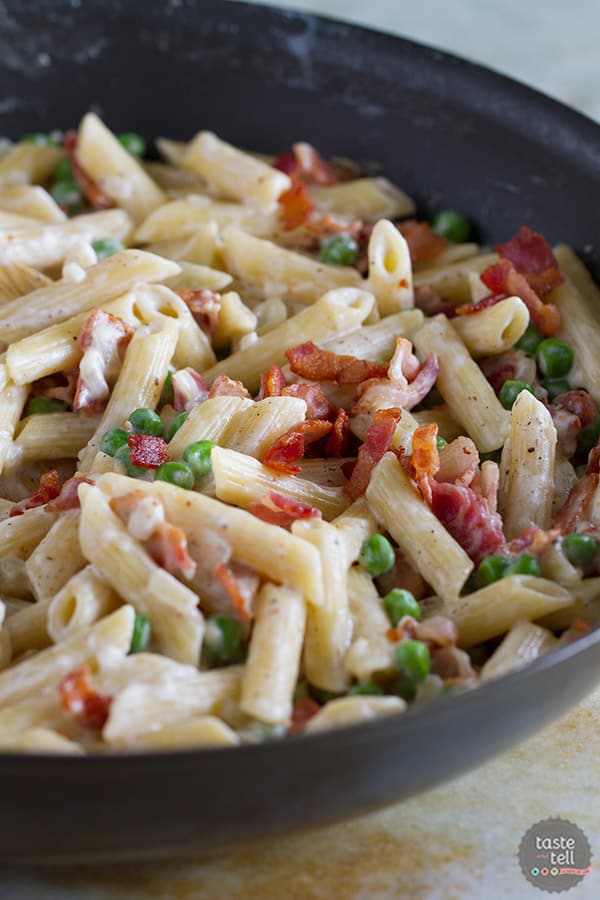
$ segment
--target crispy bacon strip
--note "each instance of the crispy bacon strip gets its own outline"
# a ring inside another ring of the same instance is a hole
[[[317,419],[311,419],[299,423],[279,437],[267,450],[263,459],[263,464],[283,473],[290,474],[297,474],[301,472],[301,468],[293,464],[304,456],[308,445],[323,438],[331,432],[333,426],[331,422]]]
[[[248,399],[252,399],[250,394],[241,381],[233,380],[226,375],[220,375],[215,380],[209,390],[208,395],[208,399],[218,396],[237,396]]]
[[[428,223],[411,219],[400,223],[396,226],[406,240],[413,265],[431,260],[440,254],[445,248],[447,244],[446,239],[440,236],[433,231]]]
[[[164,439],[157,436],[142,434],[130,434],[128,438],[128,445],[131,451],[131,462],[137,466],[152,469],[157,469],[161,465],[170,460],[168,446]]]
[[[66,675],[59,684],[59,690],[62,706],[73,715],[80,725],[91,729],[100,730],[107,721],[113,696],[97,691],[93,686],[91,680],[91,672],[88,665],[82,665]]]
[[[506,298],[506,295],[500,294],[493,294],[473,304],[467,304],[456,307],[454,311],[456,315],[469,315],[483,310],[492,307],[502,300]]]
[[[456,311],[456,307],[449,300],[445,300],[431,284],[414,285],[414,298],[415,306],[422,310],[424,314],[431,317],[441,313],[445,314],[449,318],[455,317]]]
[[[76,154],[77,141],[78,139],[77,132],[71,130],[66,133],[64,138],[63,145],[69,157],[72,167],[75,179],[81,191],[91,205],[95,209],[108,209],[114,206],[113,202],[102,192],[96,181],[91,178],[85,171],[77,159]]]
[[[94,482],[89,478],[83,475],[76,475],[65,481],[57,497],[48,501],[46,507],[48,511],[57,512],[73,509],[78,509],[80,505],[78,494],[78,487],[82,484],[93,484]]]
[[[171,375],[171,381],[173,392],[173,404],[174,408],[177,412],[188,411],[192,408],[205,400],[209,397],[209,388],[203,377],[191,367],[178,370]]]
[[[314,205],[309,195],[305,184],[298,176],[292,175],[292,182],[290,188],[285,191],[279,196],[278,201],[282,217],[284,230],[291,230],[299,227],[305,224],[314,209]]]
[[[348,355],[340,355],[317,347],[311,340],[302,344],[286,350],[285,354],[294,373],[304,378],[315,381],[334,381],[340,384],[359,384],[367,379],[385,377],[388,369],[387,364],[375,363]]]
[[[279,366],[274,365],[261,374],[261,384],[258,396],[258,400],[274,396],[279,396],[287,384],[285,376],[283,372]]]
[[[546,241],[543,236],[526,226],[521,226],[517,234],[506,243],[497,245],[495,249],[502,258],[510,261],[518,272],[524,274],[528,282],[539,297],[543,297],[564,281],[564,277],[560,271],[557,261],[550,246]]]
[[[431,482],[439,470],[440,462],[436,443],[438,428],[436,422],[428,425],[419,426],[413,434],[412,445],[412,453],[410,458],[414,472],[413,476],[425,500],[431,505],[432,501]]]
[[[575,526],[584,516],[598,486],[599,476],[597,472],[584,474],[582,479],[575,484],[571,490],[564,505],[553,520],[552,527],[559,530],[563,535],[572,532]]]
[[[53,469],[41,475],[38,490],[33,493],[28,497],[15,504],[10,510],[9,517],[21,515],[27,510],[42,506],[58,497],[60,492],[58,471]]]
[[[446,483],[440,484],[434,479],[430,479],[431,496],[431,509],[476,565],[486,556],[500,550],[505,544],[500,515],[490,512],[486,500],[478,496],[470,487]]]
[[[560,536],[561,532],[559,528],[554,528],[547,530],[543,530],[533,525],[525,528],[521,535],[510,542],[507,548],[509,552],[517,554],[521,553],[526,550],[532,554],[537,555],[543,554],[556,539]]]
[[[555,397],[551,405],[565,410],[574,415],[579,419],[582,428],[586,428],[598,414],[598,407],[588,392],[584,390],[573,390],[561,394]]]
[[[350,442],[350,436],[349,417],[345,410],[340,407],[333,422],[333,429],[325,445],[324,452],[326,457],[331,457],[340,458],[347,455]]]
[[[295,383],[284,387],[281,391],[281,396],[285,396],[298,397],[306,402],[307,406],[306,419],[330,419],[335,413],[335,408],[329,403],[320,384]]]
[[[133,331],[125,320],[99,309],[90,313],[83,323],[77,341],[84,353],[79,365],[79,373],[73,405],[73,409],[91,413],[102,410],[110,391],[110,385],[118,375],[120,364],[120,356],[132,337]]]
[[[344,490],[353,501],[364,494],[368,486],[373,468],[391,447],[395,429],[401,417],[401,409],[385,409],[376,411],[364,442],[359,448],[357,462],[352,472],[348,483],[344,486]]]
[[[209,337],[213,336],[218,327],[219,323],[221,303],[221,294],[205,289],[198,290],[182,289],[175,291],[189,308],[195,320],[200,327]]]
[[[520,297],[528,308],[532,321],[546,338],[556,334],[560,327],[560,314],[557,308],[551,304],[545,304],[530,284],[525,275],[517,271],[513,263],[506,259],[502,259],[497,263],[488,266],[481,274],[480,279],[493,294],[516,295]]]
[[[424,399],[434,385],[439,372],[439,367],[436,355],[430,352],[421,368],[418,360],[412,352],[412,343],[404,338],[398,338],[395,352],[388,369],[388,377],[368,379],[359,385],[354,406],[351,412],[353,416],[384,408],[398,408],[410,410]]]
[[[287,529],[298,519],[322,518],[321,511],[317,508],[271,490],[259,500],[251,503],[248,510],[262,520],[270,524],[274,524]]]
[[[321,708],[317,701],[310,697],[304,697],[294,701],[292,709],[291,724],[289,731],[290,734],[296,734],[301,733],[309,720],[318,713]]]
[[[196,563],[189,555],[186,535],[182,529],[166,521],[159,524],[145,543],[145,547],[156,563],[170,573],[176,575],[180,573],[186,578],[190,579],[194,576],[196,569]]]
[[[243,620],[248,621],[252,616],[253,603],[260,581],[258,574],[248,567],[235,561],[221,564],[214,570],[214,577],[226,590],[230,598],[236,613]]]

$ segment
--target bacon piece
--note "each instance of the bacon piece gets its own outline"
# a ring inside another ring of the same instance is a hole
[[[167,571],[174,575],[182,574],[187,579],[192,579],[196,571],[196,563],[189,555],[186,535],[182,529],[168,522],[160,522],[145,543],[145,547],[156,563]]]
[[[58,471],[54,469],[41,475],[38,489],[28,497],[20,501],[10,508],[9,517],[21,515],[27,510],[42,506],[57,498],[60,492]]]
[[[521,535],[510,542],[507,549],[511,553],[518,554],[526,550],[534,555],[542,555],[559,536],[561,533],[559,528],[553,528],[548,530],[544,530],[532,525],[525,528]]]
[[[306,419],[330,419],[335,413],[335,409],[328,401],[320,385],[316,384],[294,383],[283,388],[281,392],[281,396],[286,396],[297,397],[305,401],[307,405]]]
[[[501,259],[498,263],[492,264],[483,271],[480,276],[481,280],[494,294],[515,295],[521,298],[528,308],[532,321],[546,338],[555,335],[560,327],[560,315],[558,310],[554,305],[544,303],[532,287],[524,274],[518,272],[513,264],[507,259]]]
[[[296,734],[301,733],[309,720],[318,713],[321,708],[317,701],[310,697],[304,697],[294,701],[292,709],[291,722],[289,730],[289,734]]]
[[[278,201],[281,211],[284,230],[291,230],[297,228],[306,223],[308,218],[314,209],[314,205],[307,190],[305,183],[298,176],[292,176],[292,182],[290,187],[279,196]]]
[[[415,306],[422,310],[426,316],[432,317],[438,314],[444,314],[449,318],[455,317],[456,311],[456,306],[449,301],[444,299],[431,284],[414,285],[414,300]]]
[[[559,269],[558,263],[550,246],[540,234],[525,226],[521,226],[516,235],[506,243],[497,245],[495,249],[502,258],[510,261],[518,272],[524,274],[528,282],[539,297],[543,297],[565,280]]]
[[[301,468],[293,464],[304,456],[308,445],[323,438],[330,433],[333,427],[331,422],[317,419],[311,419],[299,423],[279,437],[267,450],[263,459],[263,464],[283,473],[290,474],[297,474],[301,472]]]
[[[300,166],[296,157],[292,150],[288,150],[279,155],[273,164],[273,167],[291,176],[299,174],[300,170]]]
[[[396,226],[407,242],[411,259],[413,265],[433,259],[443,251],[447,244],[446,239],[440,236],[433,231],[428,223],[410,219],[400,223]]]
[[[352,411],[353,416],[384,408],[399,408],[409,410],[422,401],[434,385],[439,372],[436,354],[430,353],[420,369],[418,360],[412,353],[412,343],[404,338],[398,338],[395,352],[389,366],[387,379],[379,378],[368,379],[359,386],[356,397],[356,401]]]
[[[472,440],[464,436],[460,436],[445,446],[439,453],[439,469],[435,477],[440,482],[459,483],[470,486],[479,472],[479,454],[476,446]]]
[[[134,465],[145,468],[156,469],[161,465],[170,459],[167,443],[161,437],[143,434],[130,434],[128,438],[128,445],[131,451],[131,461]]]
[[[431,478],[431,509],[477,566],[485,556],[501,550],[505,543],[502,527],[502,521],[499,515],[491,513],[485,500],[477,495],[470,487],[446,483],[441,484]]]
[[[350,436],[349,417],[345,410],[340,407],[333,422],[333,430],[326,442],[324,450],[325,456],[330,457],[341,458],[347,454],[350,442]]]
[[[203,377],[191,367],[178,370],[171,375],[171,381],[173,392],[173,406],[176,412],[188,411],[195,406],[205,401],[209,396],[209,388]]]
[[[299,173],[310,183],[324,186],[336,184],[341,180],[335,169],[325,161],[313,146],[306,142],[298,142],[293,145],[293,152],[299,168]]]
[[[213,336],[218,327],[219,323],[221,303],[221,294],[207,289],[196,290],[186,289],[181,289],[174,292],[184,301],[190,310],[195,320],[200,327],[209,337]]]
[[[110,390],[110,385],[117,377],[120,367],[120,355],[131,339],[133,330],[124,320],[98,308],[89,314],[83,323],[77,341],[84,353],[80,363],[76,390],[73,405],[73,409],[93,413],[103,409]]]
[[[473,304],[462,305],[455,308],[456,315],[469,315],[491,307],[495,305],[502,300],[507,298],[505,294],[492,294]]]
[[[561,394],[555,397],[551,405],[565,410],[574,415],[579,419],[582,428],[586,428],[598,414],[598,407],[588,392],[584,390],[572,390]]]
[[[570,459],[575,453],[577,449],[577,443],[581,428],[581,423],[578,417],[574,413],[570,412],[566,409],[558,407],[552,404],[546,405],[551,415],[557,434],[557,444],[560,451],[566,459]]]
[[[65,481],[57,497],[48,501],[46,505],[47,510],[53,512],[58,512],[73,509],[78,509],[80,505],[78,494],[78,487],[82,484],[95,484],[91,479],[83,475],[76,475]]]
[[[428,425],[418,426],[413,434],[412,443],[412,453],[410,459],[414,473],[414,478],[425,500],[431,505],[432,497],[430,482],[438,472],[440,463],[437,447],[437,437],[438,427],[435,422]]]
[[[66,372],[62,372],[47,376],[35,382],[32,386],[32,396],[39,396],[62,401],[68,406],[72,406],[74,399],[78,377],[78,370],[74,369]]]
[[[448,646],[434,649],[431,655],[431,672],[446,681],[451,681],[454,683],[464,683],[473,680],[476,676],[469,655],[464,651],[454,646]]]
[[[380,596],[384,596],[395,587],[401,587],[410,591],[417,600],[432,593],[422,577],[413,567],[399,548],[394,548],[395,560],[393,568],[377,578],[376,583]]]
[[[303,344],[287,349],[285,354],[289,362],[292,372],[304,378],[316,381],[334,381],[340,384],[358,384],[367,379],[385,377],[388,369],[387,364],[375,363],[348,355],[340,355],[317,347],[311,340]]]
[[[536,364],[534,359],[523,351],[512,348],[506,352],[484,359],[480,364],[483,372],[496,393],[500,391],[505,381],[510,379],[520,380],[532,385],[536,378]]]
[[[249,507],[249,511],[262,520],[284,528],[289,528],[293,522],[299,519],[322,518],[321,511],[317,508],[271,490],[258,501],[253,501]]]
[[[235,561],[218,565],[214,572],[214,577],[226,590],[231,600],[235,611],[240,618],[247,621],[251,618],[253,604],[260,581],[258,574],[248,567]]]
[[[266,371],[261,374],[261,384],[259,394],[257,399],[261,400],[267,397],[279,396],[287,384],[285,376],[283,372],[279,366],[273,365]]]
[[[375,412],[365,440],[359,449],[357,461],[348,483],[344,486],[344,490],[353,501],[364,494],[368,486],[373,468],[391,447],[395,429],[401,417],[401,410],[395,409],[384,409]]]
[[[575,526],[584,516],[598,486],[599,476],[597,472],[586,474],[574,485],[569,494],[566,501],[552,522],[552,528],[559,529],[562,534],[567,534],[573,531]]]
[[[252,399],[250,394],[241,381],[233,380],[225,375],[220,375],[215,380],[209,390],[208,395],[208,399],[218,396],[236,396],[248,399]]]
[[[458,628],[451,620],[444,616],[440,615],[434,615],[416,624],[415,635],[416,639],[427,643],[434,647],[449,647],[456,644],[458,639]]]
[[[356,240],[359,240],[364,227],[363,223],[360,219],[350,220],[340,216],[336,216],[329,214],[312,214],[310,218],[306,221],[305,226],[308,232],[321,240],[339,234],[348,234]]]
[[[62,706],[73,715],[80,725],[91,729],[100,730],[107,721],[113,696],[97,691],[93,686],[91,680],[91,672],[88,665],[82,665],[66,675],[59,684],[59,689]]]
[[[76,154],[76,150],[78,137],[77,132],[71,130],[66,133],[63,142],[63,146],[69,157],[75,179],[80,189],[92,207],[96,209],[108,209],[114,206],[113,202],[104,194],[96,182],[85,171],[77,159]]]

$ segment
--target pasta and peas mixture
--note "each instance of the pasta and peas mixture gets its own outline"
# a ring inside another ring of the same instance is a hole
[[[0,524],[0,748],[81,753],[103,749],[230,745],[370,719],[494,678],[584,634],[600,621],[600,355],[599,290],[568,246],[551,247],[526,225],[492,252],[479,248],[464,217],[447,209],[429,223],[416,219],[413,200],[382,177],[366,177],[347,159],[326,161],[306,142],[274,158],[249,154],[204,131],[188,143],[158,140],[163,162],[144,161],[145,143],[136,134],[115,135],[91,113],[74,133],[26,136],[0,156]]]

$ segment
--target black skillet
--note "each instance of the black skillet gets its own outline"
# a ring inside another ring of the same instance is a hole
[[[90,107],[100,112],[114,129],[187,138],[203,126],[244,147],[279,152],[296,139],[308,139],[326,153],[381,163],[386,174],[416,198],[423,215],[447,207],[458,209],[476,223],[482,241],[505,240],[523,222],[542,231],[550,241],[570,241],[600,279],[600,128],[587,119],[518,84],[443,53],[382,34],[297,13],[232,3],[191,0],[147,0],[143,3],[94,0],[9,0],[0,10],[0,133],[16,137],[26,131],[72,127]],[[600,630],[521,671],[472,691],[371,724],[313,737],[225,750],[64,758],[0,755],[0,859],[12,862],[153,859],[182,852],[212,852],[254,838],[338,820],[404,798],[469,769],[552,721],[594,686],[600,670]]]

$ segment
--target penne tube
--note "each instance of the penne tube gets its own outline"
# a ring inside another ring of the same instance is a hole
[[[208,290],[219,292],[231,284],[232,278],[228,273],[212,268],[208,265],[199,264],[182,260],[177,262],[180,268],[180,273],[164,280],[165,285],[175,291],[180,290]]]
[[[411,564],[445,601],[456,600],[474,565],[465,552],[430,510],[393,454],[387,453],[374,469],[365,495],[376,515],[383,523]]]
[[[0,187],[0,210],[12,212],[51,224],[66,222],[67,216],[54,199],[43,187],[31,185],[16,185]]]
[[[234,746],[240,744],[240,739],[236,732],[221,719],[211,715],[198,715],[180,722],[169,723],[153,731],[147,731],[138,736],[117,741],[116,745],[124,746],[130,748],[138,747],[142,749],[167,750]]]
[[[319,509],[327,521],[341,514],[349,506],[349,500],[340,487],[328,487],[307,481],[296,475],[280,474],[247,455],[216,446],[212,451],[211,458],[216,495],[219,500],[247,509],[255,502],[259,501],[271,490]]]
[[[338,354],[355,356],[359,358],[374,361],[391,358],[396,346],[397,336],[410,337],[422,324],[424,320],[423,312],[417,309],[411,309],[392,314],[373,324],[363,326],[340,336],[335,335],[323,341],[318,342],[322,348]]]
[[[24,560],[29,556],[51,528],[57,517],[56,513],[49,512],[42,506],[25,511],[21,516],[9,517],[0,520],[0,558],[13,557]]]
[[[122,602],[119,596],[109,584],[101,578],[91,566],[87,566],[69,578],[69,579],[50,601],[47,612],[47,630],[53,641],[57,643],[80,628],[85,628],[117,609]]]
[[[416,208],[413,200],[384,177],[366,177],[331,185],[309,187],[308,192],[313,202],[318,210],[333,215],[375,222],[381,219],[395,219],[413,215]]]
[[[190,194],[184,199],[174,201],[160,207],[150,214],[138,228],[136,234],[136,242],[142,243],[185,240],[194,237],[201,228],[214,223],[220,231],[230,225],[234,225],[249,233],[262,237],[268,237],[275,232],[277,225],[276,215],[268,213],[259,212],[241,204],[217,201],[204,195]]]
[[[307,407],[305,401],[298,397],[277,396],[264,398],[234,415],[221,439],[221,445],[239,453],[261,459],[272,444],[292,427],[305,419]]]
[[[171,458],[176,459],[182,456],[187,446],[199,440],[208,440],[219,443],[228,431],[236,432],[233,423],[240,412],[255,407],[252,400],[240,397],[223,395],[211,398],[193,407],[190,411],[188,416],[169,443],[169,451]]]
[[[319,712],[310,719],[304,730],[304,734],[312,734],[321,732],[331,728],[371,721],[382,716],[391,715],[403,712],[406,708],[406,704],[401,698],[393,696],[350,696],[331,700],[324,705]]]
[[[447,246],[439,253],[432,258],[424,260],[417,265],[420,272],[434,272],[439,269],[444,269],[452,264],[466,260],[477,262],[477,258],[479,247],[476,243],[470,242],[464,242],[460,243],[451,243]]]
[[[62,279],[29,294],[26,305],[17,299],[0,307],[0,340],[12,343],[54,323],[60,322],[108,301],[124,293],[139,282],[155,282],[176,274],[180,269],[175,263],[138,250],[125,250],[101,261],[86,271],[84,281],[77,283]]]
[[[230,291],[222,294],[219,312],[219,320],[217,328],[213,336],[213,345],[218,348],[229,346],[244,335],[255,330],[257,326],[257,318],[254,312],[243,303],[237,292]]]
[[[497,648],[481,669],[480,677],[482,681],[490,680],[522,667],[557,647],[558,641],[552,633],[546,629],[527,621],[515,623]]]
[[[0,393],[0,473],[4,469],[13,445],[13,436],[23,410],[28,394],[28,387],[9,383]]]
[[[22,428],[14,441],[13,448],[20,463],[34,460],[76,458],[80,450],[90,440],[96,429],[99,420],[97,416],[84,416],[78,413],[68,412],[59,412],[31,415],[24,419]]]
[[[125,149],[115,136],[94,113],[88,113],[83,119],[79,127],[76,153],[78,161],[86,173],[95,181],[102,192],[118,206],[125,210],[135,222],[140,222],[166,200],[166,196],[147,173],[136,157]]]
[[[574,600],[573,605],[561,608],[538,619],[538,624],[552,631],[559,631],[569,628],[578,617],[592,627],[600,626],[600,577],[592,577],[567,586]]]
[[[0,749],[5,752],[27,752],[40,753],[81,754],[85,751],[81,745],[50,729],[38,727],[26,730],[17,734],[5,734],[0,737]]]
[[[288,588],[266,583],[261,589],[256,599],[253,628],[242,683],[240,707],[243,713],[267,723],[288,725],[291,719],[293,695],[299,672],[306,620],[306,604],[301,594]]]
[[[369,240],[368,251],[369,268],[368,285],[375,295],[379,312],[383,316],[414,306],[414,298],[412,278],[412,265],[407,241],[393,223],[382,218],[375,224]]]
[[[7,266],[0,266],[0,305],[30,293],[52,283],[46,275],[31,267],[18,262]]]
[[[582,285],[585,293],[580,292],[573,281],[567,276],[564,283],[551,292],[550,300],[560,312],[561,322],[559,337],[570,345],[574,354],[574,361],[569,377],[571,383],[586,388],[597,403],[600,403],[600,371],[598,365],[600,354],[600,318],[591,302],[597,290],[593,284],[589,288],[589,282],[569,257],[568,265],[575,270],[578,283]],[[561,257],[566,257],[564,252]]]
[[[52,643],[47,627],[47,618],[50,599],[41,601],[29,603],[21,609],[8,616],[4,623],[2,632],[9,635],[13,660],[18,659],[21,655],[46,648]]]
[[[344,665],[348,673],[359,680],[370,680],[374,675],[382,673],[389,674],[394,671],[394,644],[385,636],[390,624],[372,579],[368,574],[359,568],[355,567],[349,570],[347,578],[347,587],[350,613],[352,620],[352,642],[345,655]]]
[[[53,597],[67,582],[72,576],[85,566],[85,558],[80,548],[79,541],[80,514],[77,508],[62,513],[30,556],[26,563],[26,572],[34,594],[39,601]]]
[[[340,515],[331,522],[337,529],[344,545],[346,567],[353,565],[359,558],[361,548],[365,540],[377,531],[377,523],[365,498],[361,497],[355,501]]]
[[[503,445],[509,430],[509,414],[501,405],[490,384],[470,355],[466,346],[445,315],[441,314],[427,320],[412,338],[417,349],[423,356],[433,352],[437,355],[440,370],[436,384],[454,418],[463,425],[467,433],[476,443],[480,451],[487,452],[497,449]]]
[[[503,353],[514,346],[524,333],[529,322],[529,310],[519,297],[513,296],[502,300],[492,306],[483,309],[475,313],[459,316],[452,320],[453,326],[462,339],[470,354],[475,358]]]
[[[563,273],[587,302],[588,309],[596,313],[600,302],[600,289],[594,281],[586,267],[569,246],[564,244],[554,247],[554,255]]]
[[[478,276],[490,265],[498,261],[498,254],[492,253],[472,257],[447,264],[430,267],[414,273],[414,286],[431,285],[441,296],[457,304],[470,304],[472,299],[471,274]]]
[[[8,187],[46,181],[51,175],[60,161],[64,158],[64,152],[60,149],[47,146],[40,146],[33,143],[17,143],[0,157],[0,186]]]
[[[433,423],[437,423],[439,435],[443,437],[446,441],[451,442],[463,434],[464,430],[460,424],[456,421],[446,404],[441,404],[431,408],[412,412],[412,417],[418,425],[427,425]]]

